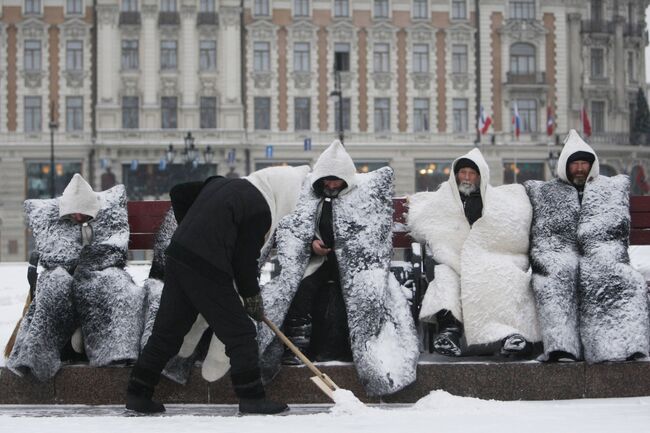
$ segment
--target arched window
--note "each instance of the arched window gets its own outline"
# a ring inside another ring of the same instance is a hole
[[[510,53],[510,73],[516,75],[527,75],[534,74],[536,70],[535,52],[535,48],[533,45],[526,43],[516,43],[511,46]]]

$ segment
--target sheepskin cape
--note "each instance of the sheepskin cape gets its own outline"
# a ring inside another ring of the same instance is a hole
[[[547,359],[551,351],[563,351],[592,363],[606,361],[622,361],[635,354],[648,355],[650,334],[649,328],[647,288],[642,276],[630,266],[628,251],[630,222],[629,203],[629,178],[622,175],[608,177],[599,175],[597,156],[591,147],[582,140],[575,131],[571,131],[558,161],[558,178],[547,182],[529,181],[525,185],[533,207],[530,254],[533,273],[533,284],[544,345],[543,359]],[[595,156],[580,204],[577,190],[567,179],[567,158],[577,151],[587,151]]]
[[[385,395],[398,391],[415,380],[417,359],[419,355],[416,333],[405,295],[389,270],[392,247],[392,169],[385,167],[373,172],[354,176],[354,188],[334,200],[332,207],[336,255],[340,269],[341,287],[347,314],[353,358],[359,379],[369,395]],[[276,237],[280,274],[261,289],[266,316],[277,325],[282,324],[291,302],[304,275],[311,255],[311,244],[316,228],[316,215],[321,198],[313,192],[311,185],[305,185],[295,211],[280,221]],[[282,350],[280,343],[266,325],[259,324],[258,335],[263,371],[278,371]]]
[[[429,284],[421,307],[420,320],[435,322],[435,314],[443,309],[451,311],[456,318],[463,322],[467,345],[493,343],[515,333],[523,335],[528,341],[535,342],[540,340],[532,291],[530,285],[530,277],[528,257],[529,229],[532,215],[531,206],[521,185],[488,186],[489,172],[487,164],[477,148],[453,162],[449,180],[441,185],[437,191],[418,193],[409,198],[408,226],[414,239],[425,242],[436,263],[434,271],[435,277]],[[464,212],[453,170],[455,165],[462,158],[471,159],[479,168],[481,179],[481,194],[483,201],[482,217],[470,227]]]

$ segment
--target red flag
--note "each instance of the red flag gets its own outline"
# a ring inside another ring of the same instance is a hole
[[[547,133],[548,137],[553,135],[555,123],[553,113],[552,115],[552,110],[551,106],[547,106],[547,123],[546,127],[547,129]]]
[[[590,121],[587,112],[586,107],[585,109],[584,105],[581,114],[581,118],[583,129],[583,135],[586,137],[590,137],[592,132]]]
[[[492,122],[491,116],[485,116],[485,114],[483,106],[481,104],[480,111],[480,115],[478,124],[478,128],[481,133],[481,134],[485,134],[488,130]]]

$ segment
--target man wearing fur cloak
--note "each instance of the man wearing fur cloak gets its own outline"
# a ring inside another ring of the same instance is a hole
[[[142,313],[144,293],[133,281],[125,270],[129,235],[124,185],[118,185],[106,191],[95,193],[90,186],[79,174],[75,174],[59,199],[27,200],[24,204],[28,223],[34,235],[42,269],[38,277],[34,299],[20,325],[14,346],[7,363],[11,370],[20,375],[28,371],[40,380],[46,380],[54,376],[60,367],[62,350],[71,339],[73,348],[78,352],[85,352],[91,366],[103,366],[115,361],[136,360],[139,349],[139,338],[143,327]]]
[[[477,148],[452,162],[449,180],[441,185],[437,191],[417,193],[409,198],[408,224],[412,238],[425,243],[436,264],[434,271],[436,277],[429,283],[420,312],[420,321],[438,323],[439,334],[433,342],[436,352],[451,356],[461,356],[463,330],[466,345],[474,352],[492,352],[499,349],[502,354],[524,354],[530,351],[532,344],[540,340],[530,282],[528,258],[528,235],[532,212],[523,187],[518,184],[490,187],[488,165]]]
[[[533,285],[544,345],[543,360],[555,361],[583,359],[588,362],[622,361],[648,355],[650,334],[649,325],[647,288],[643,277],[630,266],[628,251],[630,222],[629,203],[629,177],[622,175],[608,177],[600,175],[598,157],[592,148],[574,130],[570,130],[557,164],[557,178],[547,182],[537,181],[526,182],[525,186],[533,207],[530,253],[533,275]]]
[[[336,319],[348,323],[319,323],[320,326],[346,329],[343,343],[337,338],[333,345],[349,345],[360,381],[370,395],[382,395],[394,393],[414,381],[419,353],[415,329],[406,298],[389,270],[392,247],[392,169],[385,167],[367,174],[357,174],[352,160],[341,143],[337,139],[324,151],[316,162],[308,184],[303,187],[296,210],[280,221],[276,237],[280,274],[262,288],[265,312],[272,322],[290,327],[296,325],[296,319],[308,319],[307,314],[328,288],[328,280],[336,279],[332,294],[336,295],[336,287],[340,290],[342,312]],[[268,378],[277,372],[283,351],[281,344],[266,326],[259,326],[258,331],[263,368]],[[327,308],[323,305],[316,305],[317,309]],[[314,275],[319,281],[309,280]],[[291,304],[295,300],[302,305]],[[304,314],[296,317],[295,312]]]

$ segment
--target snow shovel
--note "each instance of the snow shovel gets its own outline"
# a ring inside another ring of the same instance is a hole
[[[267,318],[263,316],[263,320],[278,337],[316,376],[310,378],[320,390],[324,392],[332,401],[337,402],[334,398],[333,392],[340,388],[325,374],[320,371],[286,336],[280,329]]]

